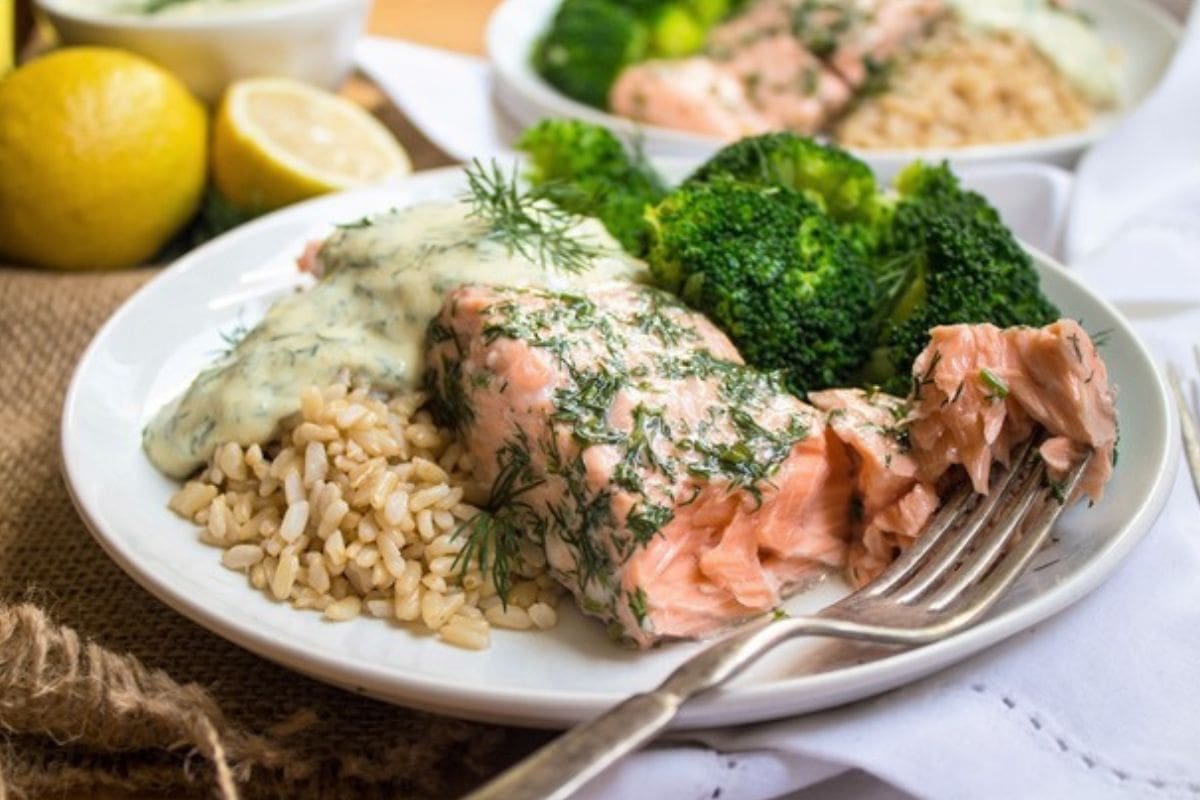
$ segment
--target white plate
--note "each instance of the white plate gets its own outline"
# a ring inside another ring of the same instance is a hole
[[[629,652],[608,642],[601,626],[564,605],[560,626],[546,634],[495,631],[490,651],[463,651],[397,625],[366,618],[337,624],[271,601],[219,563],[219,551],[198,542],[195,528],[165,508],[176,484],[156,472],[140,449],[140,431],[157,408],[185,385],[222,345],[220,333],[255,320],[296,281],[293,260],[307,240],[331,230],[331,224],[395,206],[461,193],[462,173],[451,169],[423,173],[389,187],[354,191],[311,201],[263,218],[202,247],[172,265],[129,300],[99,332],[80,361],[66,397],[62,425],[63,467],[75,503],[100,544],[123,569],[163,601],[211,630],[263,656],[323,680],[398,703],[473,718],[547,726],[567,725],[600,711],[627,694],[654,685],[699,646],[677,643],[648,652]],[[1116,311],[1047,259],[1038,259],[1047,293],[1092,330],[1113,329],[1104,356],[1121,391],[1119,405],[1124,445],[1115,476],[1102,505],[1070,512],[1058,531],[1059,540],[984,623],[939,644],[855,665],[859,652],[814,640],[782,648],[725,689],[689,704],[678,719],[678,727],[739,723],[810,711],[870,695],[951,664],[1066,607],[1097,585],[1121,560],[1148,529],[1165,500],[1170,474],[1172,424],[1164,388],[1146,351]],[[793,613],[817,609],[847,591],[830,580],[787,604]],[[807,675],[819,662],[826,671]]]
[[[1100,113],[1088,128],[1077,133],[1013,143],[958,148],[854,151],[884,177],[890,177],[903,165],[915,159],[935,160],[950,159],[955,165],[1014,160],[1033,160],[1068,166],[1124,114],[1147,96],[1163,75],[1182,33],[1177,22],[1150,0],[1082,0],[1076,5],[1095,17],[1101,37],[1121,49],[1120,73],[1123,102],[1119,111]],[[524,127],[546,117],[573,117],[600,124],[628,139],[640,136],[648,155],[704,158],[726,143],[718,138],[638,123],[571,100],[542,79],[532,67],[531,56],[536,39],[543,33],[562,0],[505,0],[490,17],[486,35],[487,53],[496,73],[495,92],[499,104]]]

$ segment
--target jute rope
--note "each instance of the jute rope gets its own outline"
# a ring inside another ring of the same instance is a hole
[[[475,724],[401,709],[325,686],[263,661],[192,624],[145,593],[106,558],[77,517],[60,478],[58,428],[63,393],[76,360],[96,329],[119,303],[154,273],[147,271],[100,275],[61,275],[0,269],[0,800],[49,797],[290,798],[317,797],[453,797],[539,743],[544,735]]]

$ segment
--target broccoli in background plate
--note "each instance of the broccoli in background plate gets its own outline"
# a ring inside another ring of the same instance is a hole
[[[532,58],[535,70],[548,82],[569,97],[600,109],[608,108],[608,93],[618,74],[626,66],[652,57],[679,58],[702,50],[709,29],[732,12],[739,0],[563,0],[545,33],[535,46]]]
[[[606,108],[609,90],[621,68],[646,57],[648,32],[633,12],[609,0],[564,0],[554,17],[548,31],[535,47],[532,60],[536,71],[551,84],[568,96],[592,106]]]
[[[630,155],[612,133],[599,126],[568,120],[545,120],[523,132],[516,146],[530,155],[531,169],[528,177],[535,192],[571,212],[598,218],[627,251],[638,256],[644,255],[649,244],[650,228],[644,217],[647,206],[657,203],[665,193],[662,181],[649,165],[636,154]]]

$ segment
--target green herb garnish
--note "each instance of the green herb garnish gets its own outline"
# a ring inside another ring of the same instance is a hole
[[[980,380],[992,391],[986,398],[991,401],[1002,400],[1008,397],[1009,393],[1009,388],[1003,380],[989,369],[983,367],[979,374]]]
[[[578,274],[588,271],[599,254],[599,249],[578,239],[575,231],[576,217],[520,188],[515,165],[511,175],[507,175],[495,160],[487,168],[475,159],[466,169],[469,190],[464,199],[471,204],[470,216],[484,221],[489,229],[489,238],[502,243],[510,254],[516,253],[535,262],[543,268],[553,267],[566,272]]]

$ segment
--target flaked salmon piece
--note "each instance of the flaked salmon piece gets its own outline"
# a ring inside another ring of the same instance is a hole
[[[774,129],[783,129],[809,134],[816,132],[833,116],[845,108],[851,100],[852,92],[846,82],[824,64],[788,32],[760,37],[731,52],[726,58],[719,60],[720,65],[739,79],[745,87],[747,97]]]
[[[958,325],[933,328],[930,344],[914,363],[913,416],[909,436],[924,479],[935,482],[951,465],[962,464],[977,492],[986,492],[992,461],[1007,462],[1014,446],[1030,436],[1036,423],[1052,437],[1040,447],[1053,476],[1066,470],[1090,447],[1096,453],[1081,481],[1079,492],[1098,502],[1111,473],[1117,435],[1115,395],[1093,341],[1076,321],[1064,319],[1042,328],[1019,327],[1002,330],[991,325]]]
[[[711,30],[705,54],[677,60],[652,60],[628,66],[618,76],[609,94],[610,107],[620,115],[658,125],[729,139],[780,129],[813,134],[848,106],[855,90],[867,81],[873,71],[893,58],[946,9],[940,0],[855,0],[848,2],[801,0],[759,0],[738,16]]]
[[[709,36],[708,53],[726,60],[766,39],[779,36],[789,37],[811,57],[819,59],[839,76],[851,91],[863,85],[869,78],[873,69],[883,66],[920,39],[932,23],[947,13],[949,7],[941,0],[779,0],[758,0],[737,16],[713,29]]]
[[[324,243],[324,240],[315,240],[307,242],[301,254],[297,259],[297,266],[300,271],[309,273],[319,278],[323,272],[323,266],[320,261],[319,256],[319,252]]]
[[[493,521],[543,547],[551,573],[573,593],[580,607],[643,647],[663,637],[693,637],[711,634],[739,619],[777,607],[783,594],[826,569],[843,567],[851,499],[850,461],[838,439],[827,432],[820,413],[784,391],[778,377],[745,367],[729,340],[704,318],[660,291],[624,283],[591,288],[587,297],[531,289],[461,288],[450,295],[430,330],[428,383],[440,415],[463,434],[476,465],[476,477],[493,497]]]
[[[853,9],[844,32],[836,35],[836,43],[828,63],[851,87],[858,88],[868,81],[874,70],[885,65],[923,38],[932,24],[947,12],[947,6],[940,0],[858,0],[858,2],[843,4]]]
[[[740,49],[762,37],[791,33],[794,14],[803,0],[758,0],[748,4],[742,12],[714,27],[709,33],[706,45],[707,52],[717,58],[727,58]]]
[[[920,478],[918,463],[910,451],[907,429],[910,407],[907,400],[879,392],[868,392],[858,389],[835,389],[809,393],[809,402],[827,413],[827,424],[851,454],[855,491],[859,508],[848,553],[847,575],[853,585],[860,586],[874,578],[904,549],[908,547],[925,526],[940,503],[935,485]]]
[[[771,123],[751,101],[744,84],[735,74],[708,58],[698,56],[679,60],[650,60],[629,66],[619,74],[609,93],[609,105],[617,114],[646,123],[729,139],[771,131]]]

